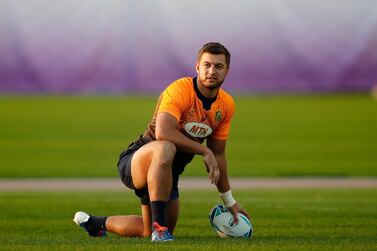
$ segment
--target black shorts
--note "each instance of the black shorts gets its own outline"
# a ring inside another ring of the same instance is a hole
[[[149,205],[150,201],[149,196],[148,189],[147,187],[142,189],[136,189],[133,182],[131,172],[131,161],[134,154],[142,145],[131,144],[128,149],[121,153],[118,163],[118,169],[120,177],[125,186],[135,191],[135,193],[140,199],[141,205]],[[178,182],[179,178],[179,174],[177,174],[172,171],[173,175],[173,183],[169,201],[173,201],[179,197]],[[173,166],[174,168],[174,161]]]

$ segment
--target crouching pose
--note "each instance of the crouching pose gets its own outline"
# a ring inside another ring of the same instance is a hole
[[[74,217],[74,222],[88,232],[90,236],[106,236],[106,231],[127,237],[151,237],[152,241],[173,241],[172,235],[177,222],[179,211],[179,193],[178,184],[180,175],[196,154],[202,155],[206,169],[209,174],[209,181],[216,186],[225,205],[232,214],[236,223],[238,212],[243,213],[249,218],[248,214],[235,200],[232,195],[227,172],[227,163],[225,153],[226,143],[234,110],[234,103],[232,97],[224,91],[221,87],[229,70],[230,60],[230,54],[226,48],[219,43],[207,43],[199,50],[196,66],[197,76],[178,79],[166,88],[159,97],[153,117],[144,134],[131,144],[126,150],[121,153],[118,164],[119,173],[123,183],[129,188],[133,190],[140,199],[142,216],[130,215],[99,217],[90,215],[84,212],[77,212]],[[206,140],[206,145],[201,144]]]

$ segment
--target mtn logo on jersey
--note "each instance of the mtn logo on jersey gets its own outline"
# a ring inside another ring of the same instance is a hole
[[[212,133],[212,129],[208,125],[200,123],[194,122],[189,123],[185,124],[184,128],[187,133],[191,136],[197,138],[204,138],[208,136]]]

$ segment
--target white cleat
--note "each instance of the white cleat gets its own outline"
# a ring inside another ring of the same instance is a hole
[[[89,229],[87,225],[91,216],[85,212],[79,211],[80,212],[76,212],[74,217],[73,220],[76,224],[84,229],[90,236],[95,237],[103,237],[107,236],[107,234],[105,230],[101,230],[95,231]]]
[[[78,226],[81,226],[81,224],[85,224],[89,219],[90,217],[91,216],[86,213],[81,211],[77,212],[76,212],[74,217],[73,220]]]

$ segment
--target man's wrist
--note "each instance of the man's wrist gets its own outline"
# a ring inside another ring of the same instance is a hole
[[[220,198],[222,199],[225,206],[225,207],[229,207],[233,206],[236,202],[237,201],[233,198],[231,190],[228,190],[228,191],[224,193],[220,193]]]
[[[202,148],[199,154],[203,156],[205,156],[207,154],[211,153],[211,150],[207,147],[202,145],[201,144]]]

